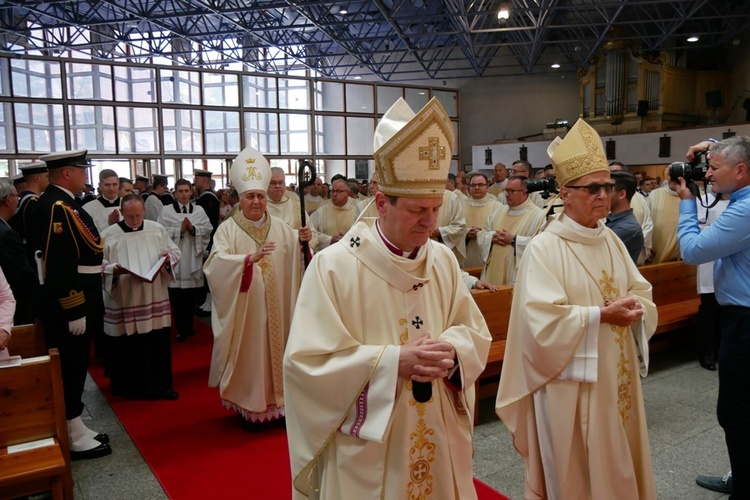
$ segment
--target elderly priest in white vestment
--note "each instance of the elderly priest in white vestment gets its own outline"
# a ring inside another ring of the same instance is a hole
[[[111,337],[106,360],[112,391],[130,398],[141,399],[177,399],[178,395],[174,390],[171,366],[171,341],[170,337],[171,315],[167,286],[172,277],[165,267],[176,265],[180,258],[180,251],[160,224],[145,219],[145,204],[139,195],[131,194],[122,199],[122,213],[124,220],[108,227],[101,234],[104,244],[104,332]],[[156,271],[152,276],[148,275],[149,271]]]
[[[375,164],[379,174],[380,192],[374,197],[380,219],[372,226],[365,221],[357,222],[340,241],[315,256],[307,270],[297,302],[284,361],[287,427],[292,469],[294,498],[349,499],[376,498],[396,499],[411,498],[476,499],[472,478],[472,415],[474,408],[474,383],[485,366],[491,340],[488,328],[461,276],[457,262],[448,248],[429,239],[441,206],[453,140],[453,125],[440,104],[433,98],[416,116],[402,98],[382,117],[374,137]]]
[[[525,499],[656,499],[640,376],[645,376],[648,368],[648,341],[658,322],[650,284],[640,274],[621,240],[602,221],[609,211],[609,195],[614,186],[599,135],[584,121],[580,119],[562,140],[556,138],[548,149],[558,179],[564,211],[551,217],[545,229],[531,240],[519,264],[511,311],[505,355],[495,410],[512,434],[514,447],[522,454],[526,466]]]
[[[257,430],[262,423],[274,421],[284,417],[285,407],[282,372],[282,359],[303,271],[301,241],[311,241],[311,228],[293,229],[285,222],[267,213],[267,191],[271,177],[271,170],[267,160],[257,151],[249,147],[236,156],[230,172],[230,179],[240,195],[240,210],[218,227],[211,252],[203,269],[212,291],[212,325],[214,340],[209,385],[217,388],[225,407],[236,411],[241,415],[248,430]]]

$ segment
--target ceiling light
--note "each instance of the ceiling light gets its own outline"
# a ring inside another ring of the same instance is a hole
[[[509,19],[509,8],[508,4],[504,3],[503,2],[500,6],[500,10],[498,12],[497,16],[498,20],[505,20]]]
[[[558,63],[553,63],[552,65],[551,63],[551,68],[556,69],[560,68],[562,66]]]
[[[699,37],[697,36],[692,36],[688,38],[687,37],[687,42],[694,43],[699,41]]]
[[[417,93],[420,95],[425,95],[426,93],[425,91],[421,91]]]
[[[355,78],[353,79],[357,80],[360,80],[362,77],[358,75],[353,77]]]
[[[347,12],[346,8],[342,8],[341,10],[340,8],[340,14],[343,15],[344,15],[348,14],[348,10]]]

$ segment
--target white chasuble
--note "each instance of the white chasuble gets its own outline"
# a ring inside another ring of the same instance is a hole
[[[174,243],[180,247],[182,258],[174,270],[175,279],[169,286],[175,288],[198,288],[204,285],[203,263],[204,254],[207,250],[213,228],[209,219],[203,208],[193,203],[185,206],[186,213],[182,213],[182,205],[176,202],[171,205],[165,206],[159,216],[158,221],[164,227]],[[185,218],[189,219],[194,229],[194,235],[188,231],[181,233],[182,222]]]
[[[652,263],[656,264],[680,259],[680,250],[677,235],[677,225],[679,218],[679,205],[680,199],[676,193],[667,187],[662,187],[652,191],[647,199],[653,223],[652,244],[652,249],[655,254]]]
[[[412,260],[392,254],[385,246],[376,228],[361,220],[339,242],[314,257],[301,287],[285,357],[284,373],[287,398],[287,423],[295,498],[354,499],[409,498],[476,499],[472,478],[472,414],[474,407],[474,382],[484,368],[491,339],[486,323],[461,278],[457,263],[445,246],[429,241]],[[457,350],[459,389],[449,387],[445,380],[432,381],[432,399],[420,404],[413,399],[411,381],[398,378],[398,346],[426,335],[449,342]]]
[[[269,196],[267,199],[267,212],[271,215],[284,221],[292,228],[299,230],[302,226],[300,202],[297,195],[286,190],[280,202],[273,201]],[[313,250],[317,249],[317,233],[313,230],[312,240],[308,243]],[[306,216],[306,226],[313,228],[310,220],[310,216]]]
[[[522,250],[541,225],[544,212],[528,199],[521,204],[512,208],[507,205],[503,205],[492,213],[477,240],[486,263],[481,276],[482,280],[497,285],[514,284],[516,277],[516,269],[522,255]],[[492,244],[492,235],[504,229],[517,236],[515,248],[512,244],[504,245]]]
[[[121,211],[117,222],[122,221],[123,218],[120,207],[121,199],[118,197],[111,202],[100,196],[95,199],[85,204],[82,208],[92,217],[95,226],[100,234],[109,226],[109,215],[116,210]]]
[[[310,217],[311,226],[314,230],[314,235],[317,239],[317,248],[321,250],[328,247],[331,243],[332,237],[340,234],[344,234],[351,228],[357,218],[356,202],[350,197],[344,206],[339,207],[331,203],[322,204]]]
[[[284,415],[284,397],[282,371],[282,360],[291,318],[298,292],[302,274],[301,255],[297,232],[282,221],[266,214],[264,223],[256,228],[239,210],[232,218],[219,225],[214,237],[213,247],[204,268],[206,278],[211,288],[214,343],[210,371],[209,386],[218,388],[225,406],[238,411],[248,420],[258,422],[277,419]],[[265,242],[276,242],[276,250],[251,266],[246,266],[246,257],[255,253]]]
[[[650,256],[653,244],[653,231],[654,227],[647,198],[637,191],[631,199],[631,206],[634,215],[641,226],[644,238],[644,247],[641,252],[637,264],[642,265]]]
[[[104,243],[103,275],[104,279],[104,332],[111,336],[142,334],[166,327],[171,326],[171,312],[168,291],[168,284],[173,278],[166,269],[162,267],[151,284],[129,274],[114,275],[115,265],[119,264],[142,275],[146,274],[165,252],[170,256],[168,261],[173,269],[181,257],[180,249],[173,243],[162,226],[152,221],[144,220],[142,230],[123,230],[124,223],[114,224],[100,233]]]
[[[465,238],[468,231],[465,210],[461,199],[458,195],[459,191],[452,192],[447,190],[443,194],[443,203],[439,211],[437,223],[437,227],[440,235],[440,241],[452,251],[462,267],[466,257],[466,245]]]
[[[468,198],[463,201],[467,228],[475,227],[484,228],[487,223],[489,216],[503,205],[494,197],[488,195],[481,199]],[[485,258],[483,258],[481,249],[478,240],[468,240],[466,247],[466,259],[462,266],[463,268],[481,266],[485,265]]]
[[[526,465],[525,499],[655,499],[655,492],[644,406],[639,374],[646,376],[648,342],[657,324],[656,308],[651,299],[651,285],[642,277],[619,238],[600,221],[596,229],[584,228],[561,214],[552,217],[544,231],[532,239],[520,261],[511,311],[505,355],[495,410],[513,436],[514,446],[523,457]],[[600,323],[599,309],[606,301],[623,296],[634,296],[644,309],[644,317],[629,328]],[[589,374],[583,373],[593,362],[595,369]]]

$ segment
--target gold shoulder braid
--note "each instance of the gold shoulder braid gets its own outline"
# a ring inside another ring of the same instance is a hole
[[[61,206],[65,211],[69,221],[72,221],[82,236],[88,247],[96,253],[102,252],[104,246],[100,237],[94,235],[81,218],[79,212],[75,209],[61,201],[56,201],[55,206]]]

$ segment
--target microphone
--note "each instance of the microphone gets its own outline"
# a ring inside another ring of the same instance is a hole
[[[422,403],[426,403],[431,399],[432,395],[432,382],[422,382],[412,381],[412,389],[413,397],[417,402]]]

